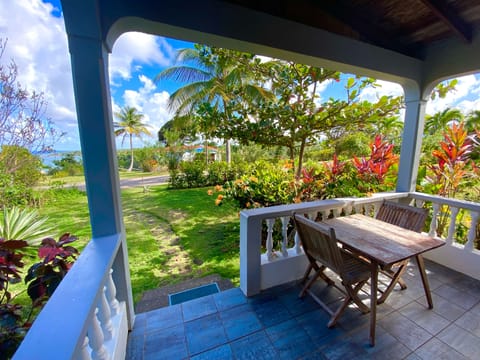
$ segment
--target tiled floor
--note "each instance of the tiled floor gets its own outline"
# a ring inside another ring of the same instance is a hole
[[[354,307],[348,309],[334,329],[325,327],[329,316],[310,298],[298,299],[299,284],[289,284],[271,289],[251,298],[246,298],[240,290],[236,288],[181,304],[137,315],[134,328],[129,337],[127,359],[318,359],[462,359],[480,359],[480,282],[431,262],[426,262],[434,303],[434,310],[428,310],[417,268],[411,264],[405,277],[409,288],[403,291],[395,290],[385,304],[377,306],[377,324],[376,347],[370,347],[368,343],[369,315],[363,315]],[[318,280],[315,290],[318,296],[332,302],[338,301],[339,293],[335,288],[325,286]]]

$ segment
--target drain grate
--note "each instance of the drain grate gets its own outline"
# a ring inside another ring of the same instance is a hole
[[[168,295],[169,299],[169,306],[174,305],[198,298],[220,292],[218,285],[216,282],[210,284],[201,286],[183,291],[171,294]]]

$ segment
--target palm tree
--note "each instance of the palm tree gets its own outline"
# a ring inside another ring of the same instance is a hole
[[[134,161],[133,144],[133,136],[136,136],[140,138],[142,134],[149,135],[148,125],[142,122],[143,114],[138,113],[136,108],[132,107],[124,106],[120,112],[115,113],[115,115],[120,121],[114,123],[115,131],[115,135],[118,136],[123,135],[122,144],[127,136],[129,137],[130,148],[131,154],[131,158],[130,165],[128,171],[131,172],[133,168]]]
[[[433,115],[425,115],[425,128],[428,132],[428,134],[432,135],[439,131],[442,131],[453,121],[461,122],[463,119],[463,113],[458,109],[445,108],[445,110],[438,112]]]
[[[166,79],[188,83],[170,95],[169,104],[170,109],[176,111],[177,115],[193,114],[197,107],[207,102],[220,116],[220,121],[228,122],[232,115],[232,104],[247,99],[253,101],[271,96],[269,92],[259,85],[254,83],[252,79],[252,73],[248,71],[247,64],[254,56],[229,50],[196,45],[195,48],[180,49],[177,54],[177,62],[182,65],[173,66],[162,71],[156,76],[155,81]],[[231,162],[230,147],[230,139],[225,139],[226,149],[226,162]]]

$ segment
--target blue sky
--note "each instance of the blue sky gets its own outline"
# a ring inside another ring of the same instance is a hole
[[[1,61],[5,63],[12,57],[19,67],[18,80],[30,90],[43,91],[48,102],[48,115],[60,130],[66,133],[63,139],[54,147],[58,150],[76,150],[80,149],[74,101],[69,52],[59,0],[0,0],[0,38],[8,38],[7,49]],[[180,48],[191,47],[192,43],[139,33],[128,33],[121,36],[115,44],[109,60],[112,106],[115,112],[125,105],[136,107],[145,117],[145,121],[150,125],[153,135],[171,116],[167,109],[168,95],[179,86],[169,81],[156,84],[152,81],[157,73],[166,67],[173,65],[176,50]],[[449,107],[457,107],[466,112],[480,109],[480,74],[460,78],[456,92],[449,95],[448,99],[439,99],[429,102],[426,112],[431,114]],[[365,90],[361,97],[372,100],[383,94],[400,95],[402,91],[399,85],[381,81],[382,88]],[[321,90],[321,97],[325,99],[340,93],[342,83],[325,85]],[[145,141],[151,144],[155,142],[155,136]],[[143,146],[142,142],[136,141],[135,146]],[[128,146],[117,142],[119,148]]]

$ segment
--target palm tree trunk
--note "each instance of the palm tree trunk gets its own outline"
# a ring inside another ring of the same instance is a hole
[[[131,172],[133,169],[134,160],[133,147],[132,134],[130,134],[130,142],[131,158],[130,165],[128,171],[129,172]]]
[[[226,160],[227,164],[230,164],[231,162],[231,144],[229,139],[227,139],[225,140],[226,150]]]
[[[205,137],[205,148],[206,164],[207,168],[208,166],[209,161],[208,157],[209,153],[208,152],[208,139],[209,138]]]

